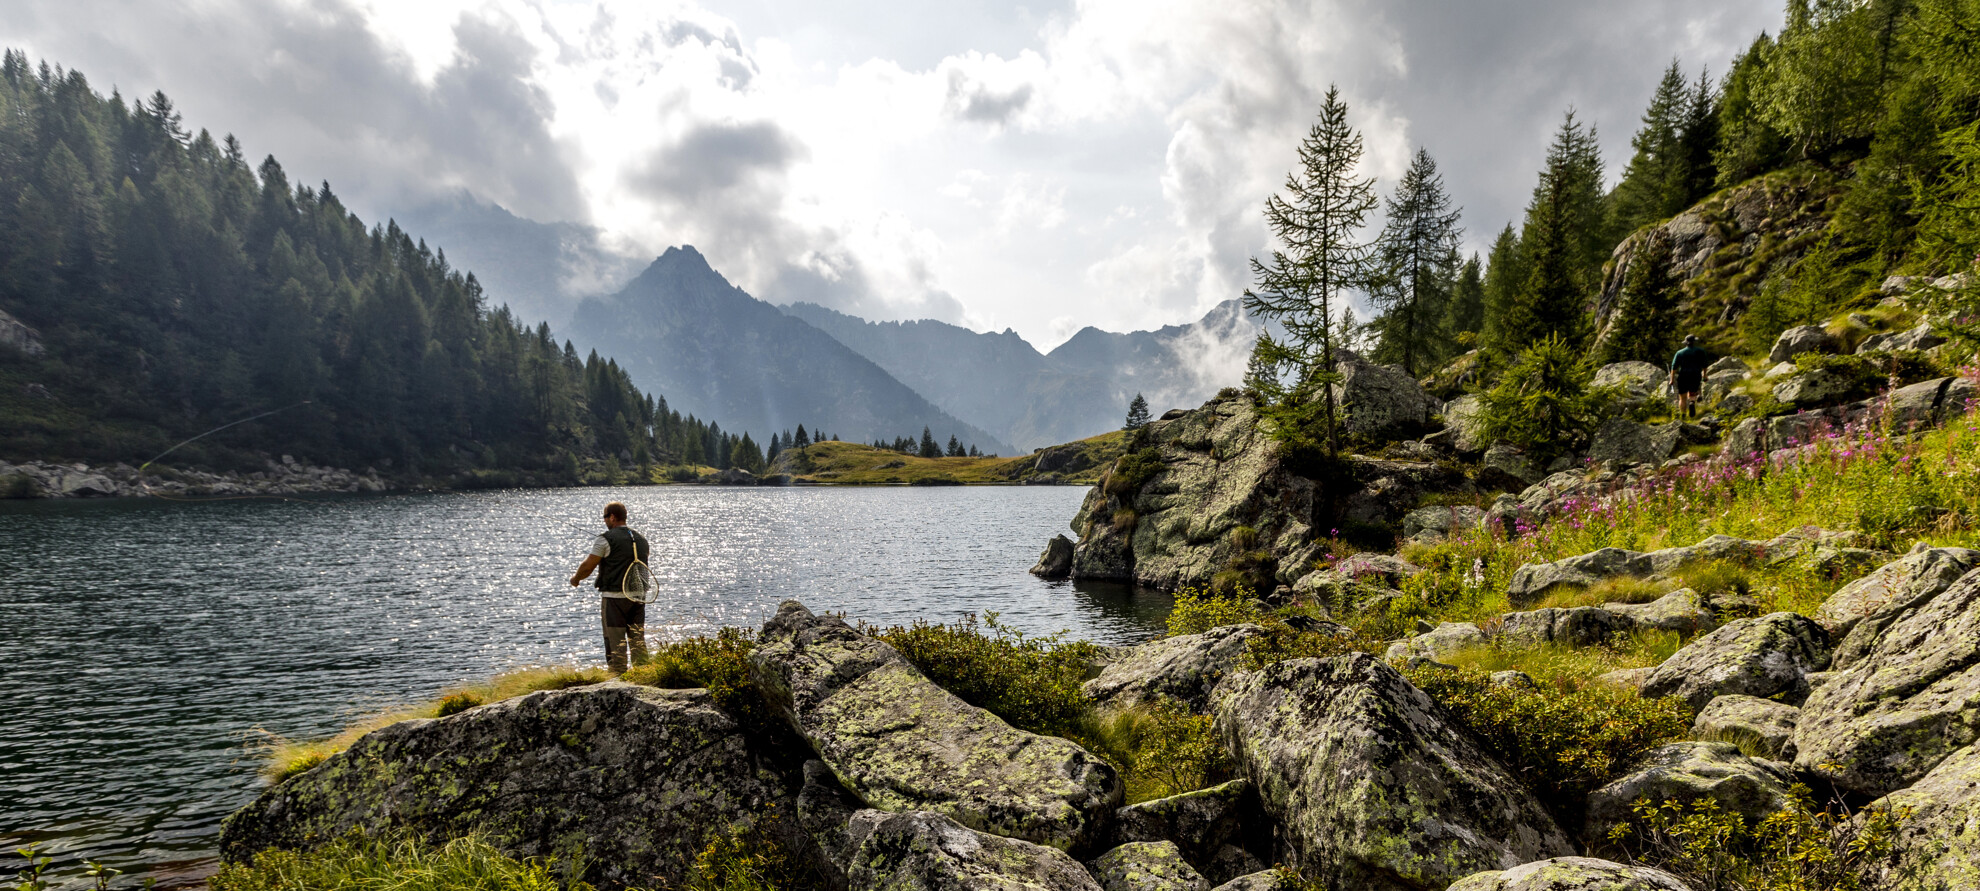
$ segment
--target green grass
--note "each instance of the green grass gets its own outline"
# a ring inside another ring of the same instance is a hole
[[[558,865],[541,859],[520,860],[507,856],[486,840],[471,836],[433,844],[408,836],[371,838],[355,833],[306,853],[277,850],[260,851],[249,863],[226,865],[207,882],[211,891],[459,891],[592,891],[590,884],[571,880]]]
[[[811,444],[802,451],[788,450],[780,454],[765,474],[791,474],[795,480],[816,484],[864,486],[945,483],[968,485],[1010,484],[1031,477],[1037,460],[1037,454],[992,458],[923,458],[859,443],[829,442]],[[1097,483],[1105,469],[1122,453],[1126,439],[1125,432],[1115,431],[1075,442],[1093,466],[1064,478],[1068,484],[1089,485]]]
[[[293,740],[271,737],[265,742],[267,761],[264,773],[270,781],[278,783],[315,766],[330,756],[343,751],[369,732],[407,720],[442,717],[479,705],[496,702],[544,690],[562,689],[600,682],[610,677],[602,668],[536,667],[507,672],[480,683],[448,689],[429,702],[392,707],[363,716],[333,736],[315,740]]]

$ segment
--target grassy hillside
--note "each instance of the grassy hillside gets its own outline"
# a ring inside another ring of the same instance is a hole
[[[1014,457],[960,457],[922,458],[854,442],[826,442],[779,454],[767,474],[789,474],[799,482],[835,485],[978,485],[1019,483],[1039,478],[1037,452]],[[1055,481],[1076,485],[1095,485],[1103,469],[1122,453],[1126,434],[1115,431],[1053,448],[1078,450],[1066,466],[1074,470],[1058,474]]]

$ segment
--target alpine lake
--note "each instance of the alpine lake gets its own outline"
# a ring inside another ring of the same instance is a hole
[[[81,864],[91,859],[126,871],[117,888],[154,878],[161,888],[193,886],[217,868],[216,840],[222,818],[257,795],[270,742],[328,737],[357,718],[519,667],[602,664],[597,594],[566,582],[600,530],[602,504],[620,499],[650,543],[661,596],[648,609],[648,639],[671,639],[761,623],[787,598],[878,626],[989,615],[1016,629],[1116,645],[1157,634],[1172,603],[1167,595],[1121,586],[1043,582],[1026,573],[1051,535],[1065,531],[1087,489],[1081,487],[805,488],[642,487],[188,501],[166,499],[0,502],[0,606],[6,642],[0,672],[0,849],[0,877],[26,866],[12,851],[32,843],[54,858],[58,887],[82,887]]]

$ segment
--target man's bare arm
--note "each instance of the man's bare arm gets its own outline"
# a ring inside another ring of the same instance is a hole
[[[577,572],[568,580],[571,586],[577,586],[593,572],[601,561],[601,558],[596,555],[588,555],[578,568]]]

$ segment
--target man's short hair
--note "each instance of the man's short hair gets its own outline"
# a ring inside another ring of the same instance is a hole
[[[604,509],[604,516],[616,519],[623,523],[627,521],[627,510],[624,504],[620,502],[615,501],[607,504]]]
[[[1686,345],[1693,345],[1697,343],[1699,339],[1696,335],[1687,335],[1684,340]]]

